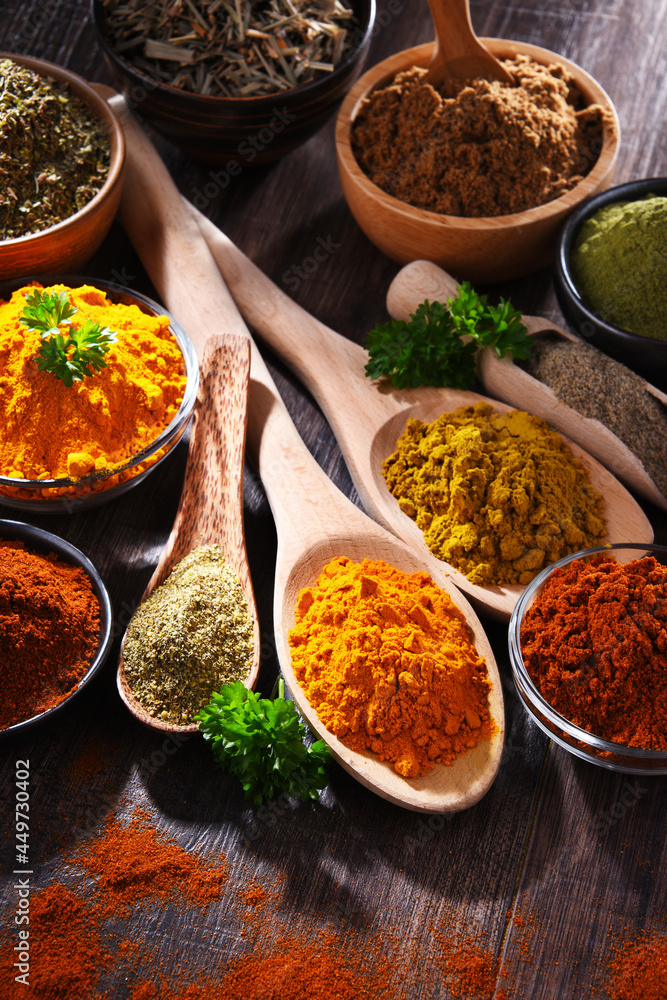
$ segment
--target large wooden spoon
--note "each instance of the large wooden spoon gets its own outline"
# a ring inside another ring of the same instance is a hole
[[[435,557],[426,546],[421,532],[412,519],[402,512],[386,485],[381,472],[382,461],[392,453],[409,417],[431,422],[443,413],[487,398],[475,393],[425,387],[403,390],[373,384],[363,373],[367,355],[363,348],[331,330],[292,301],[204,216],[192,209],[233,297],[250,325],[289,365],[318,401],[333,430],[364,508],[373,518],[412,546],[432,576],[444,568],[480,611],[501,620],[508,620],[523,587],[481,587],[470,582],[463,574]],[[653,541],[652,526],[638,504],[611,474],[577,445],[571,444],[572,451],[589,471],[591,482],[605,498],[609,540]],[[496,411],[504,412],[512,408],[490,399]]]
[[[337,760],[367,787],[401,806],[427,812],[452,812],[472,806],[488,789],[496,776],[502,754],[504,727],[502,687],[493,654],[483,629],[470,605],[449,581],[442,566],[432,578],[447,591],[466,616],[478,651],[485,659],[491,684],[489,707],[496,729],[491,737],[447,767],[440,765],[423,778],[407,781],[371,754],[355,754],[324,729],[292,673],[288,639],[299,589],[314,582],[324,565],[336,555],[346,555],[355,560],[366,558],[382,559],[409,573],[425,569],[421,556],[373,522],[340,493],[317,465],[299,436],[259,354],[253,344],[249,412],[248,439],[275,515],[279,542],[274,605],[278,657],[293,699],[313,730],[326,740]],[[154,148],[135,124],[124,121],[128,158],[128,193],[122,220],[164,302],[187,329],[195,306],[187,292],[190,278],[208,304],[216,303],[218,315],[224,313],[226,329],[248,336],[244,324],[192,217],[182,218],[188,211]],[[122,112],[122,105],[114,98],[114,107]],[[164,247],[168,246],[171,254],[163,256]]]
[[[108,88],[100,88],[121,118],[126,141],[126,176],[120,212],[121,221],[138,252],[163,302],[188,333],[200,357],[200,385],[181,501],[170,538],[142,599],[146,598],[186,553],[203,544],[219,544],[229,567],[238,577],[253,621],[254,656],[246,685],[253,688],[259,671],[260,649],[259,625],[245,546],[242,490],[250,345],[246,328],[221,279],[217,269],[164,164],[137,123],[132,118],[123,99]],[[196,732],[198,724],[182,726],[167,723],[150,715],[133,696],[126,677],[122,649],[116,678],[122,699],[137,718],[155,728],[172,732]],[[209,336],[215,330],[224,331],[223,336]]]
[[[478,360],[479,377],[485,389],[491,396],[539,416],[586,450],[632,490],[662,509],[667,511],[667,500],[634,452],[600,421],[585,417],[558,399],[553,390],[516,365],[508,355],[501,359],[489,348],[480,353]],[[448,273],[429,261],[415,261],[401,269],[390,286],[387,297],[388,312],[394,319],[407,319],[424,299],[444,301],[455,294],[456,282]],[[555,335],[574,342],[581,341],[576,335],[539,317],[523,316],[523,321],[532,336]],[[667,394],[643,380],[646,391],[667,406]]]
[[[365,786],[400,806],[425,812],[455,812],[469,807],[479,800],[492,784],[499,766],[503,745],[504,719],[502,689],[494,656],[480,623],[471,606],[449,580],[444,566],[428,567],[434,582],[447,591],[466,617],[478,652],[485,658],[490,681],[489,708],[496,729],[489,740],[483,741],[449,766],[439,765],[421,778],[407,780],[398,775],[389,763],[381,762],[372,752],[356,753],[325,729],[301,688],[292,669],[288,635],[295,622],[295,609],[300,589],[314,584],[323,567],[334,557],[344,555],[359,563],[365,558],[380,560],[409,573],[425,570],[421,554],[379,526],[355,506],[328,479],[303,443],[256,348],[253,346],[249,402],[248,445],[269,499],[276,525],[278,544],[274,599],[274,627],[279,661],[292,697],[311,729],[327,742],[336,760]]]
[[[454,79],[460,81],[480,78],[499,81],[511,85],[515,83],[512,75],[494,55],[478,39],[472,27],[468,0],[428,0],[435,31],[435,50],[425,80],[436,88],[447,80]]]

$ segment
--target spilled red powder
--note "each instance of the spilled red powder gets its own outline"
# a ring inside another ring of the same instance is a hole
[[[31,896],[30,907],[29,986],[15,982],[14,977],[20,973],[13,965],[16,959],[13,949],[16,939],[0,953],[0,994],[4,1000],[27,996],[34,1000],[58,1000],[94,997],[101,970],[113,961],[113,956],[102,946],[99,918],[88,910],[82,901],[64,885],[55,884]]]
[[[665,1000],[667,996],[667,937],[654,933],[646,932],[616,949],[616,954],[609,966],[609,984],[607,988],[610,1000]]]
[[[81,852],[80,859],[89,871],[97,877],[99,889],[111,896],[104,916],[116,914],[148,897],[157,897],[165,900],[177,890],[191,902],[203,907],[220,897],[230,871],[226,862],[213,866],[185,850],[149,825],[146,816],[137,813],[127,825],[116,821],[110,822],[103,834],[85,845]]]
[[[265,907],[269,899],[269,894],[265,888],[260,885],[257,881],[253,881],[242,893],[241,896],[246,905],[254,907]]]

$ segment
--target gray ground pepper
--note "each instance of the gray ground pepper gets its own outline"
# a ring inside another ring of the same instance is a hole
[[[628,368],[585,342],[578,343],[548,334],[534,338],[534,349],[531,358],[520,364],[528,373],[551,388],[561,401],[587,418],[597,419],[616,435],[636,455],[662,494],[667,496],[667,407],[645,389],[643,380]]]
[[[208,545],[194,549],[177,564],[168,578],[139,606],[128,627],[124,648],[125,672],[134,696],[151,715],[164,721],[181,725],[191,723],[194,715],[210,701],[211,694],[223,684],[247,677],[251,666],[253,651],[253,622],[239,581],[227,567],[220,546]]]

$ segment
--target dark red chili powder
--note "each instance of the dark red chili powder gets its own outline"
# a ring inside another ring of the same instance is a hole
[[[667,996],[667,937],[656,933],[647,932],[627,942],[616,950],[616,954],[609,966],[609,984],[607,988],[610,1000],[665,1000]]]
[[[99,605],[88,576],[81,568],[62,562],[53,554],[44,555],[28,550],[21,541],[0,541],[0,661],[2,668],[0,679],[0,730],[32,717],[62,702],[85,675],[96,651],[99,628]]]

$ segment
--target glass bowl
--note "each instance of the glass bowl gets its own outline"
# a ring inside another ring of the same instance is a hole
[[[508,631],[509,651],[515,685],[523,706],[538,726],[556,743],[579,758],[610,770],[639,774],[667,774],[667,751],[649,750],[626,746],[601,738],[577,726],[557,712],[541,694],[528,673],[521,651],[520,635],[524,615],[543,588],[546,581],[557,569],[577,560],[584,560],[599,553],[611,554],[620,564],[651,555],[661,564],[667,567],[667,546],[633,543],[621,543],[587,549],[564,558],[542,571],[528,586],[518,600],[511,617]]]
[[[0,739],[4,740],[33,730],[63,710],[90,682],[103,666],[113,641],[112,618],[112,609],[108,593],[100,575],[89,559],[78,549],[58,536],[39,528],[12,520],[0,520],[0,540],[22,541],[28,550],[41,554],[54,553],[61,562],[82,568],[89,578],[100,609],[100,624],[96,651],[85,674],[74,688],[56,705],[43,712],[0,729]]]
[[[25,278],[0,285],[0,300],[6,299],[15,290],[31,280],[37,280],[46,286],[62,283],[72,287],[88,284],[104,290],[110,300],[117,303],[135,304],[147,314],[169,316],[171,331],[182,353],[186,376],[186,387],[178,412],[162,432],[121,467],[92,473],[77,480],[66,477],[55,479],[21,479],[0,475],[0,504],[20,510],[36,513],[50,513],[75,512],[100,505],[118,497],[143,480],[166,456],[183,435],[192,413],[197,394],[199,379],[198,360],[193,346],[184,330],[168,311],[148,297],[119,285],[94,277],[63,275],[49,277]]]

